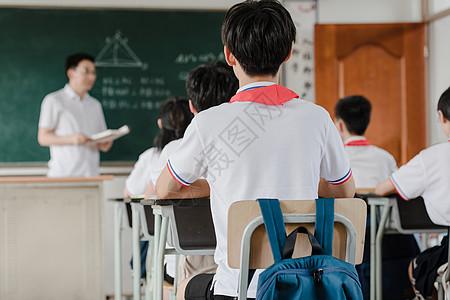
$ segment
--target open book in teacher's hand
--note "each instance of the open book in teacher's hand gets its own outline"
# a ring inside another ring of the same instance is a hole
[[[128,125],[124,125],[118,129],[109,129],[98,133],[93,135],[90,137],[92,141],[98,143],[102,143],[114,140],[123,136],[129,133],[130,131]]]

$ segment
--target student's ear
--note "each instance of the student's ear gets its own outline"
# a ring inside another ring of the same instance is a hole
[[[195,115],[198,113],[196,109],[194,107],[191,100],[189,98],[189,107],[191,112]]]
[[[336,127],[339,133],[342,133],[343,132],[345,127],[343,126],[345,126],[344,122],[340,119],[336,119],[335,122]]]
[[[284,61],[285,62],[286,62],[290,59],[293,49],[293,43],[292,45],[288,55]]]
[[[160,130],[161,128],[162,130],[162,122],[161,118],[158,118],[157,120],[157,124]]]
[[[228,46],[224,46],[224,53],[226,61],[229,66],[233,66],[236,65],[236,59],[232,53],[231,53],[227,47]]]
[[[447,122],[449,122],[444,116],[442,111],[440,110],[438,110],[439,120],[440,123],[443,124]]]

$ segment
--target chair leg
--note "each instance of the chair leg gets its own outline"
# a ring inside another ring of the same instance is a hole
[[[173,286],[173,290],[169,291],[170,299],[171,300],[175,300],[176,298],[177,288],[179,276],[179,254],[175,254],[175,274]]]
[[[140,223],[139,212],[135,206],[132,202],[132,222],[133,238],[132,236],[133,244],[133,300],[140,300],[140,277],[141,273],[140,242]]]
[[[120,203],[114,203],[114,214],[115,212],[114,219],[114,295],[115,299],[121,300],[122,294],[122,273],[121,262],[122,264],[121,257],[122,253],[121,252],[121,241],[122,219],[123,210]]]

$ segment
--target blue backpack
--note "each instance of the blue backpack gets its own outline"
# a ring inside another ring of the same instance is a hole
[[[316,211],[315,236],[304,227],[300,226],[287,237],[280,205],[278,199],[258,199],[261,209],[269,239],[275,263],[260,274],[258,284],[256,299],[261,300],[287,299],[291,300],[298,299],[318,299],[322,300],[327,299],[339,300],[344,299],[363,299],[361,285],[354,265],[335,258],[331,256],[332,250],[334,219],[334,198],[322,198],[316,200]],[[297,233],[307,234],[312,247],[312,256],[292,259]]]

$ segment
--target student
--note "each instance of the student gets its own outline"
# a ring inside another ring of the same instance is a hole
[[[183,134],[193,117],[193,114],[190,112],[189,103],[187,99],[180,97],[170,97],[163,102],[160,107],[157,122],[157,124],[160,130],[154,140],[153,146],[141,154],[132,171],[126,180],[124,193],[126,198],[127,197],[139,195],[143,195],[147,187],[151,181],[151,172],[157,167],[157,163],[160,153],[166,145],[172,141],[182,138]]]
[[[450,142],[444,142],[430,147],[422,151],[397,171],[392,174],[390,178],[379,184],[376,188],[376,194],[381,195],[387,195],[396,192],[405,200],[409,200],[421,196],[423,197],[426,209],[429,216],[433,223],[446,226],[450,226]],[[410,267],[413,268],[411,276],[413,285],[417,294],[421,294],[425,297],[431,296],[433,289],[433,284],[437,275],[436,271],[438,267],[447,261],[447,237],[442,241],[441,246],[425,251],[415,259]],[[437,108],[439,117],[439,122],[442,130],[450,141],[450,87],[440,97]]]
[[[189,107],[194,116],[199,112],[229,101],[239,88],[239,84],[238,80],[234,74],[233,69],[224,62],[220,61],[210,62],[201,65],[192,70],[188,75],[186,82],[186,89],[189,100]],[[177,149],[182,139],[170,142],[162,152],[156,167],[152,171],[152,184],[155,185],[158,178],[167,163],[169,155]],[[147,196],[155,194],[154,190],[149,185],[149,189],[146,193]]]
[[[236,92],[239,86],[238,80],[234,74],[233,69],[224,62],[220,61],[216,62],[211,62],[203,64],[197,67],[190,72],[187,78],[186,85],[186,89],[189,100],[189,104],[191,112],[196,115],[200,112],[229,101]],[[212,256],[197,255],[193,256],[181,256],[180,265],[179,282],[185,278],[201,270],[205,272],[215,272],[216,266]],[[180,138],[169,143],[162,151],[155,168],[152,171],[152,182],[156,183],[157,179],[167,163],[169,157],[178,147],[182,141]],[[153,184],[150,184],[146,192],[146,197],[155,193],[153,189]],[[171,281],[174,275],[168,267],[169,272],[165,274],[166,281]]]
[[[349,158],[355,183],[356,188],[369,188],[373,189],[381,182],[388,178],[397,169],[397,165],[393,156],[386,151],[371,144],[364,136],[364,134],[370,122],[371,110],[371,104],[368,99],[360,95],[354,95],[340,99],[335,107],[335,124],[344,143],[345,149]]]
[[[218,266],[216,274],[200,274],[192,278],[187,285],[185,294],[181,289],[177,297],[189,299],[231,299],[237,296],[239,270],[229,268],[227,261],[227,222],[229,206],[236,201],[260,198],[297,199],[313,199],[321,196],[350,197],[354,196],[354,184],[349,163],[338,133],[328,113],[322,108],[309,102],[300,100],[295,93],[278,84],[280,65],[289,58],[295,38],[296,30],[288,11],[277,1],[247,1],[235,5],[227,12],[222,28],[222,37],[226,62],[232,66],[239,81],[240,88],[231,101],[197,114],[188,128],[179,148],[171,156],[156,185],[156,191],[159,198],[203,197],[210,194],[212,213],[217,242],[215,261]],[[248,297],[255,297],[255,286],[259,274],[254,274]]]
[[[374,189],[381,182],[388,178],[397,168],[396,162],[393,156],[386,151],[371,144],[364,136],[366,130],[370,122],[371,110],[371,104],[368,99],[360,95],[352,95],[339,100],[335,107],[335,124],[344,143],[344,147],[349,158],[356,188],[365,189]],[[392,234],[383,236],[383,293],[386,299],[403,299],[408,298],[408,293],[412,293],[406,269],[411,259],[419,253],[419,249],[413,235]],[[363,261],[360,265],[356,266],[365,299],[370,299],[370,229],[369,224],[366,228],[366,234]]]
[[[99,150],[105,152],[110,150],[113,141],[102,143],[88,143],[92,135],[107,129],[101,105],[95,98],[91,97],[88,93],[92,88],[96,79],[96,71],[93,56],[83,53],[77,53],[67,57],[65,69],[69,81],[63,88],[46,96],[42,102],[39,122],[38,141],[40,146],[50,146],[50,156],[48,177],[86,177],[99,175]]]

